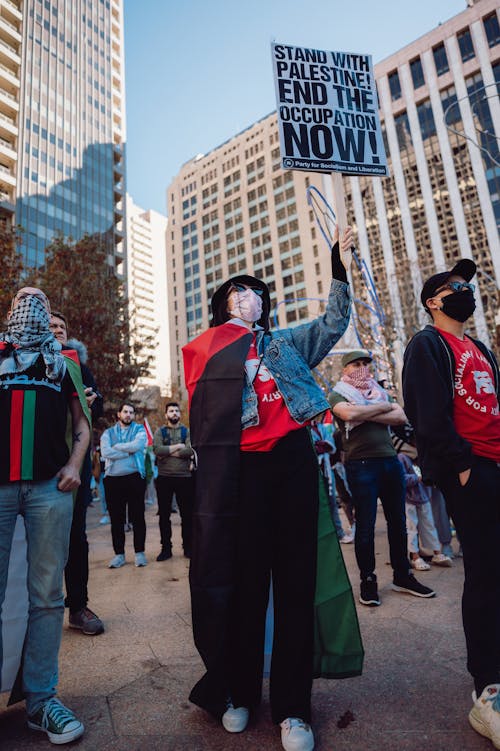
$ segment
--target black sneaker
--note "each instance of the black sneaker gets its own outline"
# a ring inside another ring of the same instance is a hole
[[[159,562],[167,560],[171,558],[172,558],[172,551],[168,549],[162,549],[158,556],[157,555],[156,561]]]
[[[377,606],[381,605],[378,593],[377,585],[377,581],[375,577],[369,577],[365,580],[362,580],[360,584],[360,590],[359,603],[369,606]]]
[[[69,627],[75,629],[81,630],[83,634],[90,635],[98,635],[104,633],[104,625],[100,618],[92,611],[86,607],[77,612],[69,615]]]
[[[423,598],[430,598],[435,597],[435,591],[430,588],[419,583],[412,574],[408,574],[408,576],[393,582],[392,587],[393,591],[408,593],[415,596]]]

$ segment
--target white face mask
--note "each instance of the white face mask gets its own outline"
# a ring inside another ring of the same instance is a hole
[[[234,291],[230,293],[228,311],[231,317],[236,317],[240,318],[244,321],[251,322],[256,322],[261,318],[263,305],[261,297],[255,293],[252,289],[246,289],[244,292]]]

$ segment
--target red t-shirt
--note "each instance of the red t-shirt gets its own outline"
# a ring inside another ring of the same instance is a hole
[[[489,361],[467,336],[462,340],[447,332],[439,330],[452,349],[455,360],[454,422],[458,434],[472,445],[473,454],[500,462],[500,419],[498,399],[496,395],[494,375]]]
[[[241,451],[259,452],[270,451],[278,441],[290,432],[304,426],[292,418],[271,374],[265,365],[261,363],[256,376],[259,360],[256,347],[255,335],[248,353],[245,365],[248,377],[253,384],[258,400],[258,406],[259,424],[243,430],[241,436]]]

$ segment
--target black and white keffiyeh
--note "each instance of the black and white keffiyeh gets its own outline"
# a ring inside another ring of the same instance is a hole
[[[33,365],[40,353],[45,361],[47,379],[58,383],[63,379],[66,369],[64,357],[61,353],[61,345],[55,338],[49,327],[50,323],[50,318],[48,310],[40,299],[32,294],[22,298],[14,309],[8,321],[6,332],[0,334],[0,340],[9,345],[4,356],[0,362],[0,374],[23,372]]]

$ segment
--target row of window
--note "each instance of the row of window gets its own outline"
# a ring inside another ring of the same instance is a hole
[[[500,43],[500,27],[497,14],[493,13],[483,19],[483,23],[489,48]],[[475,52],[470,29],[467,27],[457,34],[457,38],[459,46],[462,62],[466,62],[475,56]],[[449,63],[444,43],[440,43],[432,49],[436,72],[439,77],[449,71]],[[425,78],[420,56],[410,61],[410,70],[414,89],[418,89],[425,84]],[[401,85],[398,71],[394,70],[388,77],[391,98],[394,102],[402,97]]]

